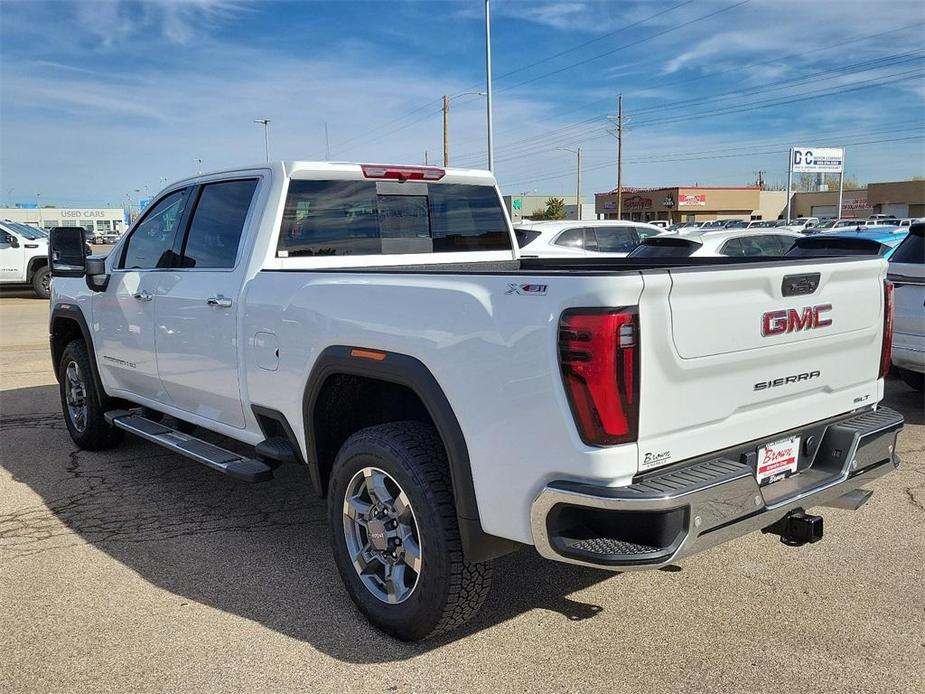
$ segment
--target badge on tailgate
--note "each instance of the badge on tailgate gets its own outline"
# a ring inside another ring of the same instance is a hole
[[[796,472],[798,463],[800,444],[800,436],[794,436],[767,444],[757,449],[757,457],[756,478],[759,486],[767,485],[785,478]]]

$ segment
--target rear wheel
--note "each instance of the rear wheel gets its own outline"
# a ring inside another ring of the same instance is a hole
[[[100,450],[114,446],[122,440],[123,431],[107,424],[104,415],[110,404],[91,367],[90,358],[85,342],[81,340],[74,340],[67,345],[62,355],[59,365],[59,388],[64,417],[70,436],[80,448],[90,450]]]
[[[32,280],[32,286],[35,293],[39,298],[47,299],[50,295],[50,291],[51,277],[50,270],[47,266],[43,266],[34,273]]]
[[[328,499],[331,538],[335,562],[351,598],[374,625],[398,639],[412,641],[458,627],[476,613],[490,590],[491,564],[464,561],[444,448],[434,428],[417,422],[398,422],[369,427],[351,436],[339,452],[332,471]]]
[[[916,372],[906,369],[899,369],[899,374],[903,381],[912,388],[921,392],[925,389],[925,374]]]

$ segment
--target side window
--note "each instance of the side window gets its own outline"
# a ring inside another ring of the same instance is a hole
[[[638,237],[634,227],[613,226],[615,227],[596,227],[594,230],[597,237],[598,246],[597,250],[601,252],[616,253],[627,253],[634,249],[638,244]]]
[[[169,266],[173,255],[172,251],[175,234],[189,195],[189,189],[183,189],[169,194],[157,202],[133,231],[127,243],[120,267],[124,269],[149,269]]]
[[[580,249],[584,248],[584,228],[575,228],[564,231],[556,240],[555,245]]]
[[[594,228],[586,227],[584,231],[585,231],[584,247],[586,251],[590,251],[595,252],[599,250],[597,237]]]
[[[775,238],[777,242],[777,254],[782,256],[787,253],[793,244],[794,239],[788,236],[782,235],[778,235],[771,238]]]
[[[721,255],[732,257],[742,257],[746,255],[745,250],[742,243],[742,239],[737,238],[735,239],[731,239],[726,242],[725,243],[720,251]]]
[[[921,227],[916,227],[897,247],[890,258],[890,262],[914,264],[920,265],[925,264],[925,237],[921,232]]]
[[[640,240],[653,236],[660,234],[663,230],[646,227],[636,227],[635,230]]]
[[[254,179],[212,183],[204,186],[195,208],[186,238],[182,254],[181,268],[233,268],[245,221],[258,181]]]

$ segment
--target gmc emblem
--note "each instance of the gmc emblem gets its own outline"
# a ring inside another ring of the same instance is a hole
[[[831,303],[804,308],[800,310],[794,309],[770,311],[763,314],[761,332],[762,336],[770,336],[815,329],[830,326],[833,321],[829,318],[824,318],[820,315],[833,309]]]

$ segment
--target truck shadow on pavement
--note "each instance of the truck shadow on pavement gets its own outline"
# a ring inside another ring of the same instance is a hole
[[[479,615],[470,624],[448,635],[411,645],[384,638],[364,620],[347,596],[331,557],[324,502],[312,493],[306,469],[291,465],[278,468],[275,480],[254,486],[238,482],[129,436],[114,450],[96,453],[76,450],[68,435],[59,409],[56,385],[6,391],[0,394],[0,465],[41,498],[41,503],[0,510],[0,562],[29,561],[32,555],[91,544],[153,584],[177,596],[177,615],[182,619],[182,608],[189,599],[249,619],[276,631],[304,641],[335,658],[351,662],[370,663],[409,658],[536,609],[553,611],[555,619],[580,620],[596,616],[602,608],[567,596],[604,580],[619,580],[617,574],[545,561],[530,547],[497,561],[492,592]]]

